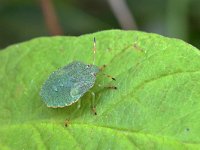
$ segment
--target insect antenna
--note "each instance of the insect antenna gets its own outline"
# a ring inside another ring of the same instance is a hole
[[[95,64],[95,60],[96,50],[96,38],[94,36],[93,47],[93,66]]]

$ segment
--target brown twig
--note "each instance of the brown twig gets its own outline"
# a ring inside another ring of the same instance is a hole
[[[126,0],[108,0],[109,6],[110,4],[111,10],[112,10],[120,25],[123,29],[137,29],[137,26],[135,22],[134,18],[129,9],[125,1]]]
[[[50,34],[53,35],[59,35],[63,34],[63,32],[60,26],[55,12],[52,1],[50,0],[40,0],[40,2],[43,13],[45,21],[46,24]]]

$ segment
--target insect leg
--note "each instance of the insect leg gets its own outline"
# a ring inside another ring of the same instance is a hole
[[[117,87],[115,86],[106,86],[105,88],[111,89],[115,89],[116,91]]]
[[[97,75],[104,75],[104,76],[113,80],[116,81],[116,79],[110,75],[109,74],[101,73]]]
[[[103,75],[115,81],[116,81],[116,79],[110,75],[103,73]]]
[[[117,87],[112,85],[107,86],[103,86],[100,84],[97,86],[109,89],[112,89],[117,90]]]
[[[69,118],[68,120],[67,118],[64,122],[64,126],[67,127],[69,126],[70,122]]]
[[[115,78],[110,75],[103,73],[102,72],[103,75],[113,80],[117,80]],[[99,67],[99,70],[102,71],[105,69],[106,65],[104,64],[103,66]]]
[[[80,108],[81,106],[81,99],[77,100],[77,109],[74,109],[76,110],[72,112],[69,118],[68,118],[64,121],[64,125],[65,127],[69,126],[71,118],[71,117],[75,115]]]
[[[95,115],[97,115],[96,108],[94,102],[95,104],[95,93],[91,91],[90,92],[92,97],[91,102],[91,107],[94,114]]]
[[[77,105],[77,109],[80,109],[81,105],[81,100],[78,100]]]
[[[102,71],[105,69],[106,65],[104,64],[103,66],[99,67],[99,70]]]

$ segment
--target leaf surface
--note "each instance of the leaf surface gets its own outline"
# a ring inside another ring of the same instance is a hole
[[[172,149],[200,149],[200,60],[200,53],[196,48],[180,40],[167,38],[159,35],[133,31],[110,30],[99,32],[78,37],[42,37],[8,47],[0,52],[0,96],[0,149],[74,149],[145,149],[149,150]],[[95,92],[95,102],[97,114],[96,117],[91,110],[91,94],[88,93],[83,96],[81,102],[81,108],[77,110],[77,102],[68,107],[55,109],[46,107],[39,94],[42,84],[52,72],[76,60],[91,64],[93,60],[93,37],[96,37],[97,42],[96,65],[101,66],[105,64],[108,66],[102,71],[116,78],[116,81],[112,81],[101,74],[97,76],[96,84],[92,90]],[[108,89],[103,87],[112,85],[117,86],[117,90]],[[67,119],[67,127],[64,126]]]

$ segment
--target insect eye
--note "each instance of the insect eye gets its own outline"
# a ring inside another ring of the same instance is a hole
[[[96,76],[96,73],[92,73],[91,72],[92,76]]]
[[[87,65],[86,68],[88,68],[92,65]]]

